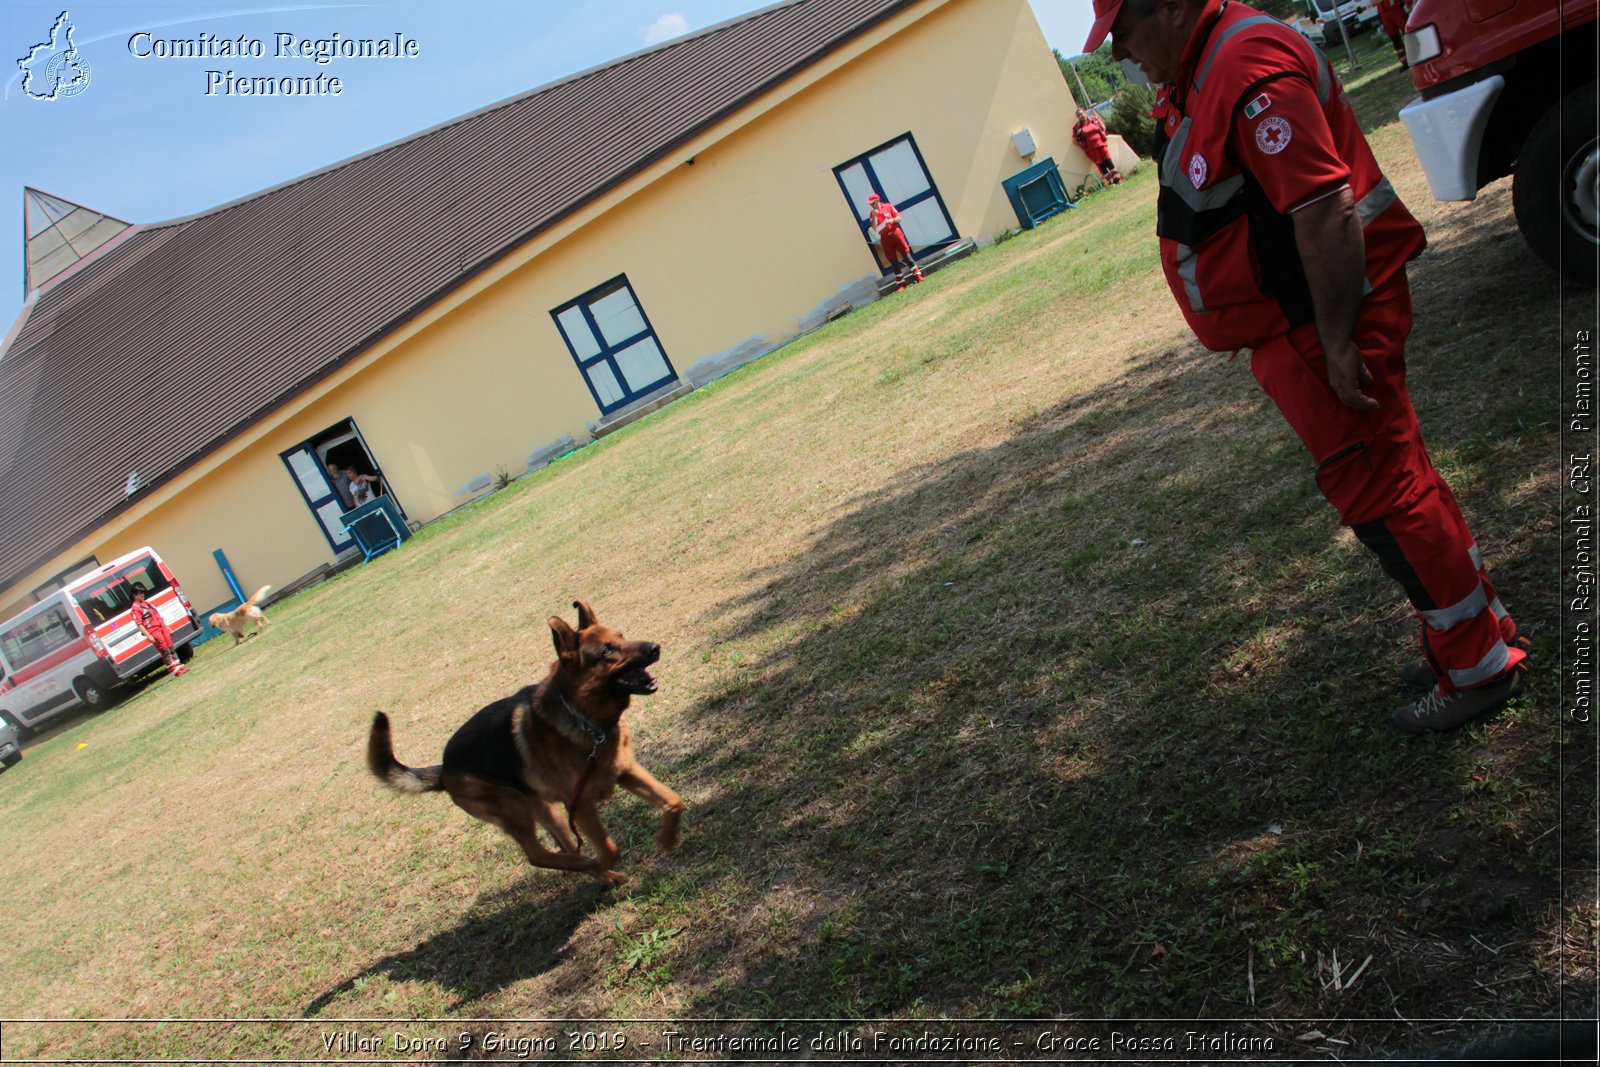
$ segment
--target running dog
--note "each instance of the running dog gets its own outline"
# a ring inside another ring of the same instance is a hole
[[[219,631],[233,633],[236,648],[245,638],[245,631],[253,628],[252,633],[258,632],[269,622],[259,607],[259,603],[272,587],[268,585],[264,585],[238,607],[228,612],[215,613],[209,616],[208,622],[211,627]]]
[[[662,851],[672,851],[680,842],[680,820],[685,809],[682,799],[635,762],[629,728],[622,718],[633,696],[653,695],[658,684],[647,668],[658,660],[661,651],[656,643],[631,641],[603,624],[585,602],[574,601],[579,617],[576,631],[558,615],[548,619],[557,658],[542,681],[484,706],[462,725],[445,746],[441,765],[412,769],[395,760],[388,716],[376,712],[368,739],[367,760],[370,771],[389,788],[405,794],[444,791],[467,813],[508,833],[535,867],[588,872],[605,886],[618,884],[626,877],[614,869],[621,852],[600,821],[598,806],[611,798],[618,784],[663,812],[656,840]],[[558,847],[547,849],[535,830],[542,826]],[[583,853],[580,833],[597,851],[592,857]]]

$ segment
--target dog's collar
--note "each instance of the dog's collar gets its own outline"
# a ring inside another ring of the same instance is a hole
[[[589,781],[595,766],[595,758],[600,747],[607,742],[615,729],[609,730],[604,729],[587,717],[578,712],[558,689],[557,696],[572,725],[586,735],[593,742],[588,758],[575,786],[571,799],[567,804],[569,828],[575,837],[582,837],[577,825],[577,813],[584,788]]]
[[[607,730],[575,709],[557,688],[556,695],[565,714],[564,718],[550,724],[580,746],[584,742],[591,742],[590,758],[604,744],[610,740],[613,730]]]

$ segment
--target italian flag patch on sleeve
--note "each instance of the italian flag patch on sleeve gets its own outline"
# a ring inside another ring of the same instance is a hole
[[[1262,93],[1244,107],[1243,114],[1245,118],[1252,119],[1259,115],[1272,105],[1268,94]]]

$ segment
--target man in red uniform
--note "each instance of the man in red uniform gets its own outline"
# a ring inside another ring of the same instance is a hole
[[[905,268],[909,268],[911,278],[915,282],[923,281],[923,274],[915,262],[900,222],[900,212],[876,193],[868,196],[869,224],[879,236],[879,245],[886,262],[895,267],[899,291],[905,289],[907,276]]]
[[[1096,20],[1085,50],[1092,51],[1111,33],[1113,58],[1137,63],[1152,83],[1164,83],[1156,108],[1155,156],[1160,180],[1157,220],[1162,265],[1179,306],[1201,343],[1214,351],[1252,349],[1252,373],[1311,452],[1319,489],[1407,595],[1420,616],[1425,660],[1402,669],[1402,678],[1428,694],[1393,711],[1393,724],[1409,732],[1451,729],[1498,708],[1522,690],[1524,651],[1515,645],[1516,627],[1497,596],[1451,490],[1429,461],[1405,384],[1404,342],[1413,319],[1405,266],[1425,245],[1423,232],[1381,172],[1326,57],[1283,22],[1231,0],[1095,0]]]
[[[1077,120],[1072,131],[1072,137],[1092,163],[1098,168],[1104,180],[1112,184],[1120,183],[1123,179],[1110,156],[1106,128],[1098,115],[1079,107],[1077,114]]]
[[[170,630],[156,607],[145,599],[145,590],[137,585],[132,585],[130,595],[132,603],[130,611],[134,622],[139,630],[156,648],[174,676],[186,674],[186,668],[177,656]]]
[[[1405,0],[1378,0],[1377,4],[1380,23],[1385,33],[1389,38],[1396,52],[1402,69],[1408,69],[1403,40],[1408,13]]]

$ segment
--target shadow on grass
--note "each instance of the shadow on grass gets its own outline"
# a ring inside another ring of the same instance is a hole
[[[629,799],[606,814],[635,879],[624,893],[598,897],[551,879],[478,907],[464,923],[327,991],[306,1009],[313,1016],[372,974],[444,984],[464,1007],[547,970],[585,916],[612,909],[652,954],[604,976],[620,1004],[673,993],[678,1016],[745,1018],[1020,1017],[1274,1019],[1510,1018],[1593,1007],[1560,1001],[1561,871],[1591,864],[1592,825],[1557,834],[1560,794],[1593,773],[1585,754],[1560,747],[1554,731],[1558,514],[1552,496],[1557,381],[1546,350],[1518,342],[1527,322],[1555,318],[1556,295],[1507,296],[1503,280],[1528,270],[1527,252],[1497,227],[1476,230],[1418,267],[1417,277],[1450,275],[1449,295],[1420,306],[1413,379],[1430,444],[1453,480],[1506,599],[1536,643],[1530,694],[1492,722],[1443,738],[1400,738],[1384,721],[1401,696],[1392,671],[1415,650],[1410,608],[1317,495],[1302,448],[1256,389],[1245,364],[1190,348],[1140,353],[1125,376],[1020,423],[1007,441],[903,473],[882,491],[846,502],[808,550],[754,576],[758,590],[706,612],[707,654],[739,653],[718,666],[723,688],[685,714],[706,726],[668,761],[642,736],[645,762],[690,801],[683,850],[664,861],[642,858],[655,818]],[[1322,1027],[1355,1051],[1410,1042],[1378,1028]],[[915,369],[877,387],[908,388]]]
[[[385,976],[393,982],[433,983],[456,994],[448,1009],[452,1013],[507,986],[555,969],[567,955],[566,947],[572,933],[585,918],[605,904],[599,887],[567,885],[566,892],[554,893],[538,907],[531,907],[527,882],[520,882],[499,893],[478,901],[458,925],[425,940],[409,950],[379,960],[313,999],[302,1013],[312,1019],[374,977]]]
[[[683,1014],[861,1018],[941,1015],[1374,1019],[1551,1014],[1558,1005],[1559,870],[1585,861],[1558,853],[1559,751],[1550,728],[1554,672],[1537,670],[1527,696],[1490,724],[1441,738],[1405,739],[1385,719],[1403,697],[1393,670],[1416,652],[1409,606],[1316,494],[1305,455],[1239,363],[1192,348],[1143,354],[1119,381],[1056,405],[1001,444],[907,472],[880,493],[854,500],[805,553],[758,575],[759,592],[719,605],[702,621],[730,645],[779,645],[694,711],[716,739],[678,759],[692,810],[664,906],[739,871],[755,918],[748,924],[705,923],[675,961],[678,985],[696,991]],[[1556,513],[1549,493],[1528,495],[1525,484],[1554,454],[1555,381],[1543,355],[1486,339],[1479,358],[1423,381],[1432,408],[1495,397],[1470,426],[1439,419],[1429,439],[1471,483],[1464,503],[1508,600],[1546,665],[1555,662]],[[1526,262],[1520,247],[1484,236],[1467,241],[1445,268],[1488,293]],[[1511,396],[1490,388],[1506,372],[1542,385]],[[1554,296],[1530,296],[1526,314],[1553,316]]]

